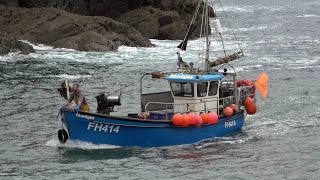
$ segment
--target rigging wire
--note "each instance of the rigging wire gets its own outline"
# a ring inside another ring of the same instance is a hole
[[[218,0],[220,5],[222,9],[226,19],[231,29],[233,35],[240,50],[241,51],[243,51],[240,44],[238,39],[234,31],[234,28],[233,28],[231,23],[228,17],[226,11],[225,13],[225,9],[221,2],[221,0]],[[219,69],[220,69],[226,66],[227,65],[229,66],[237,73],[243,78],[246,79],[242,74],[233,67],[230,63],[226,63],[219,67]],[[225,56],[227,56],[226,50],[225,49],[224,42],[222,36],[223,35],[219,33],[221,40],[223,48],[224,54],[225,52]],[[211,1],[211,6],[214,7],[215,7],[213,1]]]
[[[222,34],[216,31],[218,33],[222,44],[224,55],[227,56],[227,54],[223,39]],[[209,6],[211,6],[214,11],[215,7],[215,6],[212,0],[210,1],[209,2]],[[213,18],[218,19],[216,14],[213,10],[214,16],[215,17]]]
[[[200,8],[201,2],[200,0],[197,6],[196,10],[194,14],[190,24],[188,28],[188,30],[184,38],[182,46],[185,45],[186,42],[187,44],[186,40],[191,29],[192,25],[194,25],[198,12]]]
[[[203,26],[205,22],[204,23],[205,13],[205,3],[202,10],[202,15],[201,24],[200,29],[201,27],[200,32],[200,37],[199,50],[200,54],[199,52],[199,57],[202,64],[202,67],[204,67],[203,56],[203,54],[202,54],[205,50],[204,45],[203,47],[202,44],[204,44],[200,42],[205,40],[203,39],[202,38],[203,30]],[[201,47],[202,46],[202,49],[200,52]]]
[[[234,31],[234,28],[233,28],[231,23],[226,12],[225,11],[224,7],[221,2],[221,0],[218,0],[222,9],[224,14],[225,14],[226,19],[232,31],[233,35],[234,36],[238,46],[239,46],[239,48],[242,52],[242,49],[240,45],[239,41]]]

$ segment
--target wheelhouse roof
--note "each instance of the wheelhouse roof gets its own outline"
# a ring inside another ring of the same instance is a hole
[[[180,73],[175,74],[171,74],[165,78],[170,82],[190,82],[190,83],[194,82],[211,81],[216,81],[221,79],[225,76],[221,73],[214,72],[210,72],[207,74],[178,74]]]

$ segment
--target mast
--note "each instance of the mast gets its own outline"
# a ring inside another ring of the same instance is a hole
[[[205,20],[204,26],[205,30],[206,42],[206,52],[204,68],[205,71],[210,71],[209,58],[209,52],[210,54],[209,50],[210,46],[209,35],[209,9],[208,0],[204,0],[205,10],[204,14]]]

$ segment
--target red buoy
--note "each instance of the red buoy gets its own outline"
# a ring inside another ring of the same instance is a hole
[[[201,116],[197,114],[196,115],[196,119],[197,121],[196,126],[200,126],[203,122]]]
[[[208,114],[204,113],[206,112],[201,112],[200,115],[201,119],[202,117],[202,122],[205,124],[209,122],[209,118]]]
[[[233,115],[233,111],[231,107],[227,106],[228,107],[225,107],[223,111],[224,115],[228,116],[232,116]]]
[[[237,87],[240,87],[241,85],[241,80],[237,80],[236,85],[237,83]]]
[[[178,114],[174,114],[172,117],[172,123],[177,126],[181,126],[182,125],[183,119],[181,118],[183,118],[181,114],[177,113]]]
[[[208,113],[209,119],[209,124],[215,124],[218,120],[218,116],[216,112],[210,112]]]
[[[241,84],[245,85],[246,86],[251,86],[253,84],[251,80],[247,79],[243,79],[242,81],[241,79]]]
[[[188,115],[190,119],[190,124],[193,125],[197,124],[196,114],[192,112],[191,112],[189,113],[188,114]]]
[[[190,117],[186,114],[183,114],[182,117],[182,126],[186,127],[186,126],[190,125],[191,119],[190,121]]]
[[[247,113],[251,115],[256,113],[256,105],[254,101],[251,97],[247,96],[244,101],[245,109]]]

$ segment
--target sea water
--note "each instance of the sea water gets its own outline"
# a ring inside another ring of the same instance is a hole
[[[92,110],[96,107],[95,96],[101,93],[112,95],[121,95],[122,107],[116,107],[114,114],[137,113],[139,109],[139,78],[146,72],[176,70],[176,47],[181,41],[159,40],[151,40],[155,46],[150,48],[134,47],[122,47],[116,52],[82,52],[65,49],[56,49],[42,45],[33,45],[37,53],[27,55],[9,54],[0,58],[0,179],[319,179],[320,175],[320,48],[320,2],[316,0],[250,0],[242,1],[231,0],[223,2],[223,6],[218,2],[214,3],[223,28],[223,35],[228,52],[233,53],[237,46],[234,42],[238,41],[245,54],[243,58],[230,64],[245,78],[254,79],[264,70],[269,76],[268,96],[264,98],[257,94],[257,114],[248,117],[241,132],[222,138],[209,140],[190,145],[155,148],[123,147],[104,145],[97,145],[81,142],[71,142],[60,144],[57,137],[57,132],[61,127],[61,122],[57,117],[59,109],[65,102],[56,89],[63,80],[67,79],[73,82],[80,82],[80,87],[85,93]],[[201,39],[189,41],[187,51],[181,55],[186,62],[193,62],[197,67],[202,65],[198,58],[204,55],[196,53],[203,48]],[[168,84],[155,80],[148,80],[144,85],[146,92],[167,90]],[[217,58],[222,52],[221,42],[212,43]],[[233,30],[238,37],[234,39]],[[231,23],[233,28],[227,25]]]

